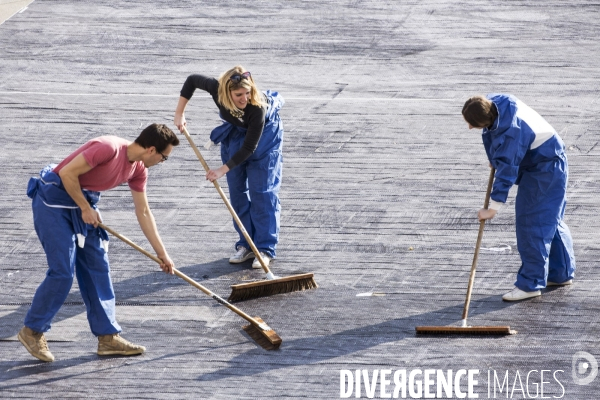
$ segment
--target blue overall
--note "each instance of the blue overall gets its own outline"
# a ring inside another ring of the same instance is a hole
[[[517,245],[522,263],[517,276],[515,286],[524,291],[535,291],[546,287],[547,281],[562,283],[574,277],[575,261],[571,235],[569,229],[563,220],[566,203],[566,193],[568,174],[568,165],[563,142],[551,126],[536,113],[512,95],[492,94],[487,97],[496,105],[499,115],[492,126],[483,130],[482,138],[489,161],[496,169],[495,179],[491,196],[494,201],[505,203],[512,184],[518,185],[515,207]]]
[[[279,116],[279,112],[285,101],[277,92],[266,91],[266,95],[268,102],[264,128],[255,151],[246,161],[227,172],[226,176],[229,188],[230,200],[232,206],[258,250],[275,259],[280,225],[280,203],[278,194],[280,189],[282,174],[282,156],[283,126]],[[211,140],[215,143],[221,143],[221,157],[224,164],[242,147],[247,129],[225,122],[211,132]],[[243,246],[247,249],[251,247],[234,221],[234,226],[239,235],[239,240],[235,246]]]
[[[28,185],[27,194],[32,200],[34,227],[46,254],[48,265],[47,275],[36,291],[30,308],[25,318],[25,325],[36,332],[47,332],[51,327],[51,322],[66,299],[73,282],[73,275],[76,274],[81,295],[86,306],[87,316],[92,333],[97,336],[118,333],[122,330],[115,319],[115,298],[111,280],[107,253],[108,235],[103,229],[94,227],[83,222],[80,209],[65,190],[60,178],[56,173],[52,172],[53,166],[49,166],[40,171],[40,178],[31,178]],[[83,194],[94,209],[100,198],[100,192],[82,190]]]

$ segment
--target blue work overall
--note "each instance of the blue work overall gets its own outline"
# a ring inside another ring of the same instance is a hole
[[[65,190],[59,176],[51,170],[55,166],[49,166],[40,171],[40,178],[30,178],[27,193],[32,200],[32,205],[35,230],[46,254],[48,265],[47,275],[36,291],[30,308],[25,318],[25,325],[36,332],[47,332],[51,327],[51,322],[66,299],[72,286],[74,274],[76,275],[81,295],[86,306],[87,316],[92,333],[96,336],[117,333],[122,331],[115,318],[115,297],[111,280],[107,253],[108,235],[103,229],[94,227],[83,222],[80,209]],[[100,192],[83,190],[82,192],[92,207],[97,210],[96,205],[100,198]]]
[[[575,260],[571,235],[569,229],[563,220],[566,202],[566,193],[568,174],[568,166],[564,143],[551,126],[538,114],[512,95],[492,94],[487,97],[494,103],[498,112],[498,116],[493,125],[483,130],[482,138],[490,163],[497,169],[490,199],[505,204],[511,185],[518,185],[515,207],[517,246],[522,263],[517,275],[515,286],[524,291],[530,292],[545,288],[548,281],[561,283],[574,278]]]
[[[284,103],[283,98],[276,92],[267,91],[265,94],[268,101],[264,128],[255,151],[248,159],[228,172],[226,176],[229,189],[231,205],[258,249],[272,258],[276,258],[276,248],[278,241],[280,222],[280,206],[279,193],[282,175],[282,156],[283,126],[278,113]],[[224,164],[242,147],[245,139],[246,129],[225,122],[220,126],[215,128],[211,134],[211,140],[216,143],[221,143],[221,157]],[[234,221],[235,228],[239,235],[239,239],[235,246],[251,247]]]

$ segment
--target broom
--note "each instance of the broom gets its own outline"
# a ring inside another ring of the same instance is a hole
[[[219,303],[225,306],[249,322],[251,323],[242,327],[246,332],[258,345],[267,350],[273,350],[280,347],[282,340],[275,331],[271,328],[259,317],[253,318],[228,302],[219,296],[215,294],[175,268],[173,268],[174,274],[211,297]],[[102,228],[126,243],[143,254],[160,264],[164,263],[158,258],[137,245],[127,238],[103,224],[99,222],[98,226]]]
[[[214,179],[213,184],[230,212],[235,222],[246,239],[251,248],[266,274],[266,280],[234,285],[231,286],[232,290],[228,300],[232,302],[280,294],[317,288],[313,273],[300,274],[286,277],[276,277],[270,270],[260,255],[259,251],[256,247],[217,181]],[[183,132],[207,173],[210,169],[185,127],[184,126]]]
[[[516,334],[518,331],[511,330],[509,326],[467,326],[467,319],[469,307],[479,251],[481,244],[485,222],[483,219],[480,224],[470,275],[465,303],[462,316],[462,327],[448,326],[420,326],[416,327],[416,334],[478,334],[501,335]],[[495,173],[495,169],[491,168],[484,206],[486,210],[488,207]]]

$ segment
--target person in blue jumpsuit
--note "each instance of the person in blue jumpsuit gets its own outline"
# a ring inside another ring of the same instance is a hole
[[[219,111],[223,124],[212,131],[210,137],[212,142],[221,144],[222,167],[210,170],[206,175],[206,179],[212,181],[226,175],[232,206],[260,253],[255,256],[241,231],[234,222],[239,238],[235,245],[235,252],[229,259],[229,263],[240,263],[259,255],[267,265],[275,258],[280,226],[280,206],[279,193],[282,175],[282,160],[283,126],[278,113],[285,101],[277,92],[267,91],[263,93],[259,91],[250,72],[238,65],[225,72],[217,79],[198,74],[190,75],[186,80],[180,92],[180,97],[175,113],[174,124],[182,131],[187,126],[184,111],[196,88],[201,89],[210,94]],[[256,257],[251,267],[261,268],[260,261]]]
[[[121,328],[115,317],[115,296],[110,275],[108,255],[108,234],[98,224],[102,221],[98,208],[101,192],[127,182],[130,186],[137,219],[143,232],[161,260],[161,270],[172,274],[174,265],[167,252],[158,233],[155,221],[149,207],[145,190],[148,173],[146,169],[166,160],[179,141],[175,134],[163,124],[152,124],[142,131],[134,142],[113,136],[104,136],[90,140],[57,165],[51,164],[41,170],[39,177],[31,178],[28,184],[27,194],[32,200],[34,227],[46,254],[48,269],[44,279],[36,291],[24,321],[24,325],[17,337],[31,355],[43,361],[50,362],[55,359],[48,347],[44,334],[49,330],[53,319],[68,296],[75,275],[79,284],[79,289],[86,308],[89,325],[93,334],[98,337],[98,355],[134,355],[144,353],[145,347],[131,343],[120,336]]]
[[[571,234],[563,219],[565,210],[568,166],[564,143],[552,126],[535,111],[511,94],[491,94],[485,97],[476,95],[465,102],[462,113],[470,128],[482,129],[482,140],[491,166],[496,169],[489,209],[481,209],[478,213],[478,220],[492,219],[505,201],[512,185],[518,185],[515,206],[517,246],[522,261],[513,290],[502,297],[506,301],[516,301],[541,295],[541,289],[551,286],[572,284],[576,267]]]

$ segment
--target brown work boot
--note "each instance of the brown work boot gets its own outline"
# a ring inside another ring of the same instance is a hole
[[[18,332],[18,337],[19,341],[23,344],[30,354],[39,359],[46,362],[52,362],[55,358],[49,350],[45,337],[43,333],[36,332],[25,326]]]
[[[97,355],[136,355],[144,353],[146,349],[144,346],[136,345],[124,339],[117,333],[113,334],[98,336],[98,348]]]

